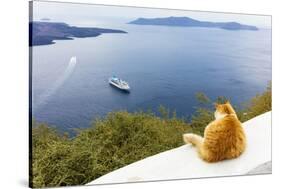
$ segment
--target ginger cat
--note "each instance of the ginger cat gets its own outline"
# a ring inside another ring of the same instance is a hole
[[[189,133],[183,135],[183,139],[185,143],[190,143],[196,146],[198,150],[199,156],[204,160],[208,162],[215,162],[223,160],[228,159],[236,158],[244,152],[246,145],[246,139],[244,131],[241,123],[238,119],[236,113],[230,103],[226,102],[225,104],[215,104],[216,110],[214,114],[215,120],[208,124],[204,132],[204,138],[198,135]]]

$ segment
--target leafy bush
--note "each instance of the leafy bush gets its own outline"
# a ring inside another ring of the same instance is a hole
[[[245,107],[240,116],[242,121],[245,121],[271,110],[272,108],[272,89],[271,84],[270,82],[266,90],[266,91],[261,94],[259,94],[252,98],[249,102],[245,103]]]
[[[94,121],[91,128],[87,129],[81,130],[76,137],[70,138],[61,136],[53,129],[43,124],[34,123],[33,130],[33,187],[75,185],[84,184],[107,173],[146,157],[177,147],[183,144],[182,139],[182,133],[188,132],[191,128],[183,120],[167,117],[164,119],[157,117],[150,113],[136,112],[138,113],[118,112],[109,113],[105,119],[101,119]]]
[[[204,131],[206,126],[212,121],[214,120],[214,107],[212,102],[209,97],[205,94],[201,92],[195,94],[196,98],[199,103],[200,107],[196,107],[196,109],[195,113],[191,116],[191,120],[190,125],[192,128],[193,132],[202,136],[204,135]],[[215,101],[217,103],[224,103],[228,100],[230,100],[223,96],[219,96]]]
[[[204,131],[206,126],[213,120],[214,120],[214,114],[212,110],[207,108],[202,108],[198,107],[195,112],[193,116],[192,114],[190,126],[192,127],[193,132],[202,136],[204,135]]]

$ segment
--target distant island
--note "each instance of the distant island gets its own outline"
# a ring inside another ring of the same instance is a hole
[[[30,22],[29,25],[29,46],[46,45],[50,44],[54,44],[54,40],[70,40],[74,37],[82,38],[87,37],[95,37],[100,35],[104,33],[128,33],[126,32],[121,30],[109,29],[90,27],[83,27],[69,26],[69,25],[65,23],[51,22],[43,22],[38,21],[34,22]]]
[[[128,24],[145,25],[152,25],[169,26],[188,27],[200,27],[215,28],[219,28],[227,30],[258,30],[257,26],[245,25],[241,24],[237,22],[217,22],[201,21],[197,20],[187,17],[167,17],[163,18],[139,18],[135,20],[128,23]]]

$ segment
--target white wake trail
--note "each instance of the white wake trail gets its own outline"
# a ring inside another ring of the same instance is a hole
[[[38,98],[37,102],[33,108],[35,110],[42,106],[46,104],[48,100],[52,95],[56,93],[56,92],[64,83],[71,75],[73,72],[76,65],[76,57],[74,56],[73,58],[72,56],[67,67],[64,72],[62,76],[57,79],[52,87],[46,91],[40,96]]]

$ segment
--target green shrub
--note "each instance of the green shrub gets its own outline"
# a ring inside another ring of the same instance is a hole
[[[248,102],[245,103],[245,107],[240,116],[242,121],[245,121],[271,110],[272,108],[272,89],[271,84],[270,82],[266,90],[266,91],[261,94],[258,94],[254,97]]]
[[[41,124],[33,126],[33,183],[34,187],[53,186],[76,185],[84,184],[107,173],[129,164],[147,157],[179,146],[183,144],[182,138],[182,134],[192,129],[182,120],[173,118],[162,119],[150,113],[137,112],[137,113],[120,112],[108,113],[106,118],[94,121],[91,128],[82,130],[72,139],[60,136],[55,130]]]
[[[207,108],[202,108],[198,107],[197,109],[196,107],[196,111],[193,116],[192,114],[190,125],[192,128],[193,132],[202,136],[204,135],[204,131],[206,126],[213,120],[214,120],[214,114],[212,110]]]

